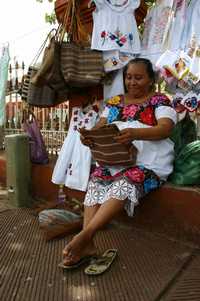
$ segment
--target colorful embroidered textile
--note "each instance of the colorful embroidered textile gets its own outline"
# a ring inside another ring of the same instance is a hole
[[[190,92],[185,95],[181,94],[182,93],[177,93],[174,97],[172,101],[172,104],[175,110],[179,113],[183,112],[184,111],[194,112],[195,111],[200,107],[200,93],[199,95],[195,93],[191,92]]]
[[[96,7],[95,11],[93,13],[93,19],[94,23],[92,37],[92,43],[91,48],[93,49],[105,51],[110,50],[120,50],[121,52],[136,53],[140,53],[140,42],[139,35],[135,18],[134,13],[135,9],[140,5],[140,0],[121,0],[117,1],[109,0],[94,0]]]
[[[102,204],[111,198],[122,200],[126,200],[125,204],[125,208],[129,216],[133,216],[134,208],[145,194],[159,187],[161,183],[167,179],[168,175],[172,172],[174,156],[174,144],[169,138],[156,141],[140,140],[133,140],[132,143],[137,149],[137,155],[136,164],[129,168],[122,166],[111,167],[105,166],[96,166],[92,172],[87,191],[84,203],[87,206],[93,206],[97,204]],[[170,105],[169,99],[164,94],[156,94],[142,104],[134,105],[126,105],[124,102],[124,96],[116,96],[106,101],[106,107],[101,116],[107,118],[107,122],[116,124],[120,130],[131,128],[137,129],[142,128],[147,128],[155,125],[160,118],[169,118],[176,124],[176,113]]]
[[[98,204],[102,204],[111,198],[115,198],[119,200],[126,200],[125,207],[126,212],[129,216],[133,216],[135,206],[138,205],[138,200],[146,194],[151,191],[158,188],[161,184],[161,182],[157,176],[153,171],[147,169],[142,166],[136,166],[129,169],[125,169],[114,176],[111,175],[109,169],[101,167],[96,168],[92,174],[89,183],[84,203],[84,205],[89,206]]]
[[[145,19],[144,30],[142,41],[142,48],[140,56],[142,57],[146,57],[153,62],[157,62],[156,61],[166,48],[168,41],[168,35],[170,27],[173,14],[173,0],[158,0],[155,5],[151,7]]]
[[[116,96],[106,101],[106,106],[101,116],[102,117],[106,118],[108,123],[113,122],[117,125],[120,130],[127,128],[132,128],[136,129],[143,128],[147,128],[157,123],[157,120],[164,118],[169,118],[175,125],[177,121],[177,115],[175,111],[171,106],[169,100],[165,95],[161,94],[155,94],[143,104],[134,105],[130,109],[129,106],[124,103],[124,96]],[[171,173],[173,168],[174,148],[174,143],[168,138],[154,141],[142,140],[133,140],[133,145],[138,149],[136,164],[138,165],[142,165],[149,169],[153,170],[161,179],[166,180],[167,176]],[[125,114],[122,115],[123,110]]]
[[[124,102],[124,96],[120,95],[121,96],[116,96],[108,100],[107,99],[106,105],[109,109],[108,120],[107,118],[109,124],[115,121],[126,121],[137,120],[145,124],[150,125],[156,125],[155,110],[157,108],[160,106],[170,106],[170,101],[167,96],[166,96],[162,94],[156,94],[153,96],[143,104],[135,104],[125,105]]]

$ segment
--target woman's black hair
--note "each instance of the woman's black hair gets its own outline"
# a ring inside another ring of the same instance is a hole
[[[145,58],[135,58],[131,60],[130,60],[128,64],[125,67],[123,73],[124,84],[125,90],[127,93],[125,85],[125,80],[126,74],[128,69],[131,64],[142,63],[146,66],[146,69],[150,79],[152,80],[152,88],[154,88],[156,80],[156,73],[153,69],[153,65],[152,65],[151,61]]]

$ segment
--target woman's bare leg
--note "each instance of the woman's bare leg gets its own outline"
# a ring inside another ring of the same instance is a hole
[[[84,214],[83,229],[85,229],[88,224],[92,218],[93,218],[100,206],[101,205],[97,204],[93,206],[84,206]]]
[[[90,220],[90,222],[88,218],[88,222],[80,233],[74,237],[70,243],[66,246],[63,252],[64,258],[64,263],[69,264],[70,260],[74,262],[78,261],[81,257],[85,256],[85,255],[87,248],[91,243],[95,234],[98,230],[104,226],[115,216],[120,212],[123,210],[125,201],[123,201],[116,199],[112,198],[101,205],[94,215]]]
[[[94,216],[101,205],[97,204],[93,206],[84,206],[84,212],[83,229],[85,229],[86,228],[88,224]],[[81,257],[85,256],[90,255],[96,254],[97,252],[93,239],[92,239],[88,244],[84,251],[84,252]],[[68,246],[70,243],[66,245],[63,251],[64,258],[63,261],[64,264],[67,265],[73,264],[74,260],[74,257],[73,259],[68,256],[67,257],[68,251]],[[75,261],[77,261],[76,259]]]

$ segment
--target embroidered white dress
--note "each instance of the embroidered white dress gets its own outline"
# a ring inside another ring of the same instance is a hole
[[[148,57],[154,64],[167,47],[169,29],[171,24],[173,13],[173,0],[158,0],[154,6],[149,10],[145,20],[144,31],[142,42],[141,57]]]
[[[176,51],[182,49],[182,46],[184,34],[184,30],[187,18],[186,17],[187,9],[188,5],[188,0],[174,0],[173,9],[173,15],[170,28],[169,31],[169,37],[167,43],[168,44],[167,49],[171,50],[172,51]]]
[[[139,35],[135,18],[134,13],[135,9],[140,6],[140,0],[94,0],[96,7],[95,11],[93,13],[93,19],[94,23],[93,28],[91,48],[94,49],[103,51],[112,50],[118,50],[122,52],[133,53],[140,53],[140,42]]]
[[[96,123],[98,119],[98,113],[91,109],[86,113],[84,114],[81,108],[75,107],[72,111],[72,115],[69,130],[67,135],[65,139],[52,174],[52,182],[56,184],[63,184],[67,187],[78,190],[82,191],[86,191],[90,172],[91,162],[91,152],[89,148],[81,143],[80,138],[80,134],[77,129],[84,127],[88,129],[92,128]]]
[[[186,20],[184,36],[185,40],[184,41],[186,50],[191,47],[193,48],[196,47],[200,46],[200,27],[199,23],[200,17],[200,1],[198,0],[188,0],[188,6]]]

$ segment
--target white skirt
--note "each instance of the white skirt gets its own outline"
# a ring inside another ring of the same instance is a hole
[[[97,204],[102,204],[109,200],[110,198],[114,198],[120,200],[126,200],[125,205],[125,209],[128,215],[129,216],[133,216],[134,212],[134,207],[139,204],[139,199],[143,197],[145,194],[142,184],[136,184],[131,183],[124,177],[114,181],[110,183],[107,181],[101,180],[94,178],[89,181],[88,187],[84,202],[84,206],[93,206]]]

